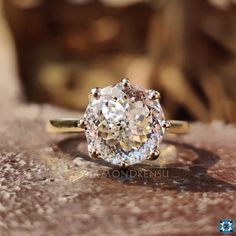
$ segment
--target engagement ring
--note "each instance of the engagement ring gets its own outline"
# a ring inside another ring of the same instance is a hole
[[[183,134],[188,132],[188,123],[184,121],[165,120],[160,101],[160,93],[154,90],[147,90],[130,84],[129,80],[125,77],[121,82],[114,85],[103,88],[104,89],[96,88],[92,89],[89,95],[89,102],[85,112],[83,119],[54,119],[49,121],[48,130],[52,132],[85,132],[88,145],[88,151],[91,158],[97,159],[101,158],[115,165],[124,166],[132,165],[147,160],[156,160],[160,154],[159,147],[164,135],[165,131],[178,134]]]

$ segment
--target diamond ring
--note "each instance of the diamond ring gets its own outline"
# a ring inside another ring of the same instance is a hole
[[[124,166],[132,165],[147,160],[153,160],[157,159],[160,153],[159,146],[163,138],[165,131],[167,131],[178,134],[183,134],[188,132],[188,123],[184,121],[165,120],[160,101],[160,93],[154,90],[146,90],[131,84],[126,77],[121,82],[114,85],[103,88],[104,89],[96,88],[92,89],[89,95],[89,102],[85,112],[83,119],[54,119],[49,121],[47,129],[51,132],[84,132],[87,140],[89,156],[94,159],[102,159],[115,165]]]

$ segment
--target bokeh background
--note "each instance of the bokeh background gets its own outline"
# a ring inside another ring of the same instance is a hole
[[[106,0],[1,0],[0,27],[0,46],[1,54],[0,61],[3,66],[6,61],[10,61],[7,75],[2,74],[1,83],[2,90],[6,90],[11,94],[19,93],[18,99],[30,103],[49,103],[76,110],[84,110],[87,103],[87,96],[90,89],[97,86],[103,87],[119,81],[123,77],[128,76],[132,82],[144,87],[156,89],[162,94],[162,101],[167,118],[208,121],[215,120],[223,120],[227,122],[236,122],[236,114],[236,0],[230,0]],[[15,77],[14,83],[20,84],[22,92],[12,88],[8,89],[6,85],[8,77]]]

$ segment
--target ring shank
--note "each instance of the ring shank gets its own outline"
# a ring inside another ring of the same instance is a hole
[[[47,124],[47,131],[53,133],[62,133],[71,132],[81,133],[85,130],[79,127],[79,120],[77,119],[51,119]]]
[[[79,123],[80,123],[78,119],[52,119],[51,121],[50,119],[47,125],[47,130],[48,132],[57,133],[73,132],[80,133],[84,131],[84,129],[79,127]],[[175,134],[184,134],[188,133],[189,129],[189,125],[188,122],[184,121],[174,120],[170,120],[170,124],[171,124],[170,128],[166,129],[167,132]]]
[[[170,120],[170,123],[171,125],[169,129],[167,129],[167,132],[175,134],[187,134],[189,131],[189,123],[186,121],[174,120]]]

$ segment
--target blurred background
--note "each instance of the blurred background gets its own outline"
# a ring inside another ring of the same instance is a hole
[[[31,103],[49,103],[72,109],[84,110],[87,103],[87,96],[90,89],[97,86],[103,87],[119,81],[123,77],[128,76],[132,82],[144,87],[158,90],[162,95],[162,102],[167,118],[177,119],[209,121],[214,120],[223,120],[227,122],[236,122],[236,116],[236,0],[96,0],[0,0],[0,61],[2,69],[5,62],[9,60],[7,73],[1,72],[0,87],[12,96],[16,94],[18,99]],[[8,88],[6,84],[9,78],[21,87],[21,91],[17,91],[17,86]],[[4,100],[5,95],[0,98]]]

